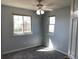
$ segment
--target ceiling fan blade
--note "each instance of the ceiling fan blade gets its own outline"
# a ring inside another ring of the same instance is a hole
[[[52,9],[58,6],[55,5],[49,5],[51,6],[47,5],[44,5],[43,8],[48,8]]]
[[[49,11],[53,11],[53,9],[44,9],[42,10]]]

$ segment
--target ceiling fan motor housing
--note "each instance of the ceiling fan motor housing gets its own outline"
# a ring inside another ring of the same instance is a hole
[[[42,4],[37,4],[37,6],[40,10],[43,6]]]

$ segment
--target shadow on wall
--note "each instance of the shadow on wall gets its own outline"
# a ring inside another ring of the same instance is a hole
[[[54,50],[53,45],[50,37],[49,39],[49,43],[47,47],[42,49],[36,50],[39,51],[50,51]]]

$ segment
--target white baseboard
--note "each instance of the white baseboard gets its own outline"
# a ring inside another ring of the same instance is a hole
[[[2,55],[3,55],[14,52],[19,51],[30,48],[37,46],[40,46],[42,44],[38,43],[34,43],[36,44],[32,44],[28,47],[21,48],[13,50],[7,51],[8,52],[3,52]]]
[[[57,49],[54,49],[57,51],[63,54],[68,55],[68,53]]]
[[[54,49],[57,51],[68,56],[70,59],[74,59],[76,58],[72,55],[67,55],[69,54],[65,52],[57,49]]]
[[[68,55],[70,59],[74,59],[76,58],[72,55]]]

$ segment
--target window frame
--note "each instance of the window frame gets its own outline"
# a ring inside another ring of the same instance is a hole
[[[48,27],[48,33],[54,33],[55,32],[55,28],[56,20],[56,16],[54,15],[50,16],[49,15]],[[50,24],[50,17],[55,17],[55,24]],[[54,25],[54,32],[49,32],[49,27],[50,25]]]
[[[12,17],[15,15],[22,16],[27,16],[31,17],[31,32],[23,32],[23,34],[15,34],[14,31],[14,17],[13,20],[13,27],[12,30],[13,28],[12,32],[13,30],[13,34],[14,36],[18,36],[22,35],[20,36],[24,35],[28,35],[32,34],[32,16],[30,15],[18,14],[14,13],[13,12]]]

